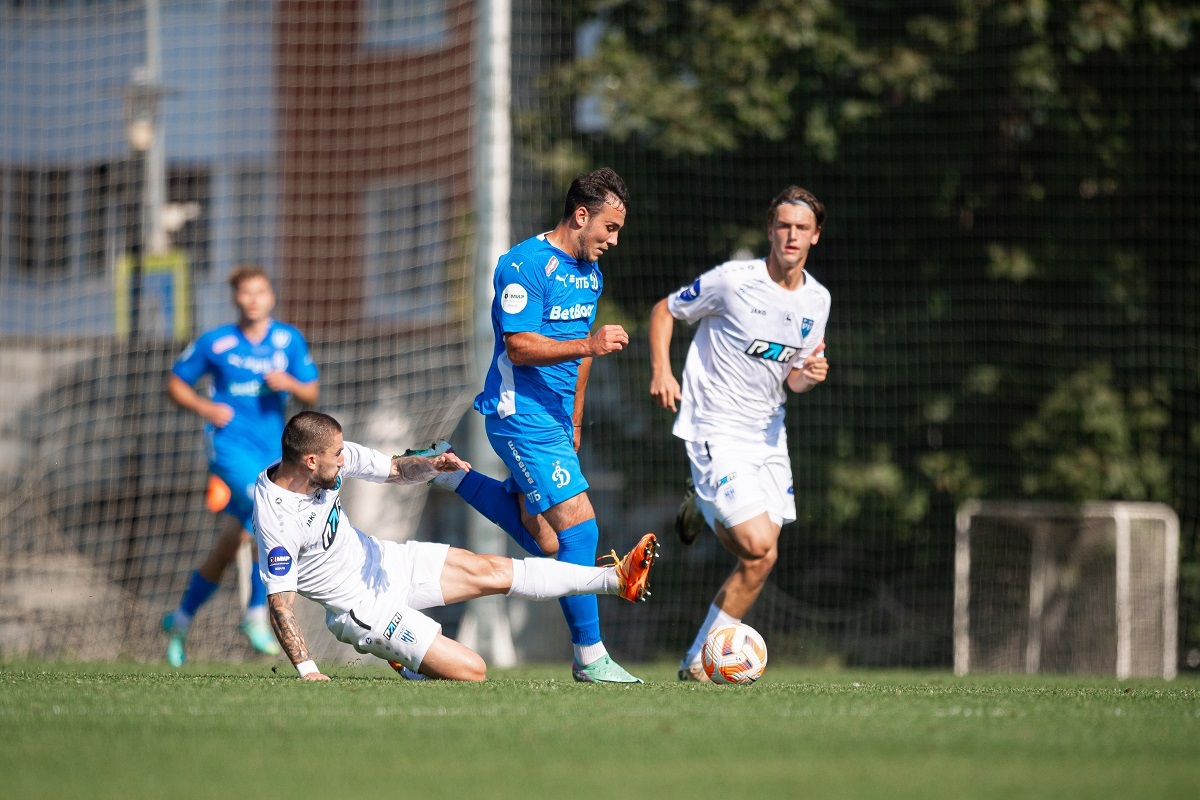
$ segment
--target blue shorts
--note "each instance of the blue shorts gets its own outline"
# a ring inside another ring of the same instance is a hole
[[[272,456],[263,452],[237,449],[232,452],[216,452],[209,437],[207,444],[210,471],[222,480],[230,489],[230,500],[223,512],[236,518],[246,530],[252,532],[253,500],[255,486],[259,474],[268,466],[279,459],[278,455]]]
[[[544,415],[511,415],[503,420],[498,415],[486,415],[485,430],[492,446],[512,475],[504,485],[510,493],[524,494],[526,511],[537,515],[587,490],[589,485],[583,476],[573,441],[574,431],[570,421]]]

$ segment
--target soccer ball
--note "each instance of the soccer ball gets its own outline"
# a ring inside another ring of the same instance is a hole
[[[705,672],[715,684],[749,684],[754,682],[763,674],[767,661],[767,650],[764,640],[754,628],[743,623],[732,623],[717,628],[708,635],[702,650],[702,665]]]

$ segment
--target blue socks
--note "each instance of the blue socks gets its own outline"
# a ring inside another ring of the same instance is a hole
[[[250,571],[250,593],[247,604],[247,610],[261,607],[266,605],[266,590],[258,566],[257,559],[252,564]]]
[[[189,616],[194,616],[196,612],[212,595],[218,589],[218,584],[212,583],[200,575],[199,571],[194,571],[187,587],[181,600],[179,608]]]
[[[546,556],[522,522],[519,503],[516,495],[509,493],[502,482],[477,471],[473,470],[465,473],[456,493],[482,515],[501,528],[527,552],[536,556]]]
[[[576,645],[594,644],[601,641],[598,601],[595,595],[578,595],[560,598],[559,602],[571,633],[572,643]],[[599,534],[597,521],[593,518],[559,532],[559,551],[557,557],[559,561],[586,566],[595,566]]]
[[[536,557],[545,555],[522,522],[517,496],[506,489],[504,483],[472,469],[465,474],[456,491],[459,496],[485,517],[501,528],[525,550]],[[595,595],[579,595],[560,598],[560,603],[575,645],[590,645],[601,641],[598,605]],[[557,559],[562,562],[586,566],[595,566],[599,534],[598,526],[594,518],[560,532]]]

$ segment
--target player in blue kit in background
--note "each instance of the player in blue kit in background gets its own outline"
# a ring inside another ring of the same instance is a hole
[[[230,498],[224,510],[229,516],[211,553],[193,574],[177,608],[163,617],[162,626],[168,638],[167,663],[179,668],[185,662],[185,640],[194,614],[214,594],[224,573],[251,529],[254,485],[260,472],[280,457],[288,396],[313,406],[319,398],[318,372],[303,336],[295,327],[271,319],[275,298],[269,278],[262,266],[246,265],[235,268],[228,279],[239,314],[238,322],[211,329],[187,348],[173,366],[167,382],[167,394],[176,404],[206,420],[205,436],[210,472],[230,487]],[[280,652],[267,616],[265,589],[257,568],[250,571],[251,596],[240,628],[257,651],[272,655]],[[206,374],[212,380],[208,397],[201,396],[193,386]]]
[[[585,394],[592,358],[621,350],[629,343],[628,335],[620,325],[605,325],[591,332],[604,282],[597,259],[617,243],[628,205],[626,184],[612,169],[603,168],[575,178],[568,191],[562,219],[552,231],[522,241],[500,258],[494,276],[492,315],[495,349],[485,383],[473,406],[485,417],[485,428],[491,445],[513,475],[504,483],[472,470],[440,475],[434,482],[453,490],[533,555],[557,556],[560,561],[590,566],[595,563],[599,532],[577,455]],[[580,682],[640,683],[610,657],[602,641],[596,597],[588,595],[561,598],[560,602],[570,630],[574,653],[572,675]],[[432,449],[444,452],[445,442]]]

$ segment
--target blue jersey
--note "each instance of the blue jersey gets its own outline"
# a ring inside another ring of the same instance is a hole
[[[230,406],[235,413],[232,419],[223,429],[207,424],[205,429],[212,442],[212,460],[239,451],[266,459],[257,469],[261,469],[280,456],[288,393],[273,391],[263,379],[268,372],[285,371],[304,384],[318,379],[318,371],[311,357],[304,337],[295,327],[273,320],[264,339],[258,344],[251,343],[236,324],[220,326],[203,334],[185,350],[172,368],[172,373],[191,386],[205,374],[211,377],[210,397],[213,401]]]
[[[523,241],[500,258],[493,280],[495,293],[491,313],[495,344],[492,361],[482,391],[475,399],[474,406],[481,414],[503,418],[516,414],[541,414],[570,418],[573,410],[579,359],[546,366],[514,366],[506,354],[504,336],[511,333],[532,332],[557,341],[575,340],[587,337],[596,317],[597,305],[603,286],[602,275],[596,263],[578,261],[549,243],[543,234]]]

